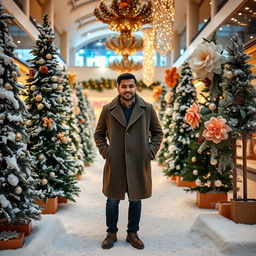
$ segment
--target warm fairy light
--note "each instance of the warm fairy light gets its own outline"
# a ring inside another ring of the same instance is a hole
[[[95,8],[94,13],[97,19],[104,23],[109,24],[109,28],[114,31],[119,32],[124,32],[131,33],[136,31],[141,30],[142,25],[152,23],[152,2],[150,1],[142,5],[139,2],[139,0],[113,0],[109,8],[102,0],[97,8]]]
[[[166,56],[173,48],[173,41],[174,33],[173,29],[175,13],[174,4],[175,6],[175,0],[154,0],[153,3],[153,27],[155,42],[155,48],[158,53],[163,56]]]
[[[142,31],[144,31],[143,38],[144,45],[143,48],[143,82],[148,86],[149,86],[153,83],[154,77],[154,44],[153,29],[151,28],[147,28]]]

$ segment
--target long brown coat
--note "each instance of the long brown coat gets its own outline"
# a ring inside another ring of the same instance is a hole
[[[100,153],[106,161],[104,168],[103,181],[103,192],[105,196],[117,199],[124,199],[127,188],[129,193],[129,200],[138,200],[150,197],[152,193],[152,188],[151,167],[150,160],[153,160],[160,146],[163,134],[159,121],[152,105],[146,102],[136,94],[136,103],[134,107],[128,125],[121,107],[118,96],[110,103],[105,105],[100,115],[94,136],[95,141]]]

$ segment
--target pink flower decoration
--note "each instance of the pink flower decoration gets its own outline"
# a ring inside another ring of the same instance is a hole
[[[226,140],[228,137],[228,132],[232,131],[231,130],[231,128],[227,125],[226,124],[226,120],[221,116],[216,117],[218,118],[212,117],[211,116],[210,120],[205,122],[204,125],[206,129],[203,131],[203,135],[206,139],[207,140],[212,141],[217,144],[221,142],[222,140]]]
[[[199,127],[199,122],[200,124],[201,120],[202,115],[200,113],[200,106],[194,103],[186,110],[185,121],[194,129],[198,127]]]

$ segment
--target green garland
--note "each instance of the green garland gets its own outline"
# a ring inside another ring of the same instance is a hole
[[[112,89],[116,87],[116,80],[114,79],[106,79],[102,78],[98,80],[93,80],[91,79],[86,81],[82,81],[80,82],[83,88],[85,89],[89,89],[101,91],[104,89]],[[148,89],[153,90],[154,87],[160,85],[160,82],[158,81],[153,82],[150,86],[148,86],[141,80],[139,80],[138,83],[138,90],[141,91],[144,89]]]

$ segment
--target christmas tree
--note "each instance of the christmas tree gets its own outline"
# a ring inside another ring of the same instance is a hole
[[[42,190],[45,196],[45,200],[52,197],[59,196],[74,201],[74,196],[78,195],[79,188],[76,186],[75,165],[75,161],[70,157],[72,155],[67,134],[65,108],[63,104],[64,98],[61,72],[56,58],[57,50],[54,44],[54,35],[52,30],[49,26],[48,17],[46,14],[43,18],[43,25],[38,25],[39,37],[31,53],[35,56],[30,62],[31,63],[30,76],[28,80],[28,90],[26,102],[31,114],[31,118],[28,123],[30,134],[30,142],[29,144],[31,152],[36,159],[36,169],[41,182],[38,188]]]
[[[209,95],[203,96],[204,100],[208,99],[211,101],[203,104],[207,106],[200,109],[199,105],[193,104],[187,111],[185,119],[188,124],[193,128],[198,140],[191,143],[191,150],[185,163],[184,171],[182,175],[184,180],[195,180],[196,187],[187,189],[187,191],[197,191],[204,193],[215,190],[219,191],[226,192],[232,189],[232,172],[231,144],[230,127],[226,123],[226,119],[218,111],[218,103],[222,93],[219,85],[222,78],[222,64],[225,60],[221,54],[222,50],[221,46],[216,45],[212,42],[206,42],[206,43],[199,45],[192,55],[190,61],[190,66],[193,72],[197,75],[197,79],[202,80],[205,84],[207,89],[203,91],[209,92]],[[203,54],[208,56],[210,62],[206,62],[202,57]]]
[[[71,88],[69,82],[69,80],[67,74],[63,68],[62,73],[62,80],[64,99],[63,106],[65,109],[66,122],[65,123],[67,126],[67,134],[68,140],[70,144],[71,154],[74,161],[75,159],[75,171],[80,174],[84,172],[83,155],[82,147],[81,143],[77,121],[77,120],[74,113],[73,102],[71,96]]]
[[[166,103],[165,96],[167,92],[167,88],[166,85],[162,84],[161,85],[162,91],[159,97],[159,103],[160,107],[158,113],[159,119],[161,123],[162,123],[166,107]]]
[[[92,130],[91,125],[91,120],[90,115],[88,110],[88,106],[86,102],[85,96],[83,94],[82,88],[81,86],[77,86],[77,90],[78,106],[80,110],[78,115],[76,116],[78,120],[78,124],[79,132],[81,139],[82,148],[84,155],[84,163],[87,164],[92,163],[94,159],[95,153],[95,148],[93,142]]]
[[[168,147],[168,152],[169,154],[165,164],[164,171],[167,176],[178,175],[176,176],[181,176],[184,165],[184,161],[187,157],[190,149],[189,144],[195,139],[195,135],[191,133],[192,129],[185,121],[184,119],[186,111],[191,104],[195,102],[196,98],[196,93],[194,85],[192,83],[192,73],[187,61],[182,66],[181,72],[181,76],[175,92],[175,98],[172,117],[173,121],[171,130],[170,134],[171,140]]]
[[[23,223],[28,223],[31,219],[40,219],[41,211],[34,201],[44,195],[35,189],[39,181],[38,177],[34,170],[34,160],[27,149],[28,135],[24,125],[28,114],[24,103],[19,96],[23,86],[17,82],[17,78],[20,74],[18,67],[12,61],[14,56],[13,52],[16,47],[8,31],[7,24],[14,18],[5,12],[2,2],[0,2],[0,78],[0,166],[0,219],[6,222],[14,224]]]
[[[249,134],[256,131],[256,89],[251,85],[251,80],[256,77],[252,75],[251,67],[253,66],[247,62],[252,58],[243,51],[244,46],[241,40],[238,36],[233,36],[231,39],[231,45],[227,47],[228,55],[227,61],[225,62],[224,81],[220,84],[224,91],[223,98],[220,102],[219,111],[225,114],[229,117],[228,125],[232,128],[233,131],[243,133]]]

